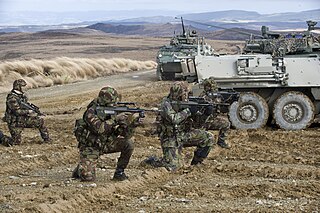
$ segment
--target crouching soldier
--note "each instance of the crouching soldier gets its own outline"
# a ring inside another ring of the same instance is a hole
[[[28,100],[23,90],[23,89],[27,84],[23,79],[19,79],[14,81],[13,85],[13,89],[11,91],[7,96],[6,103],[6,110],[4,120],[7,124],[12,138],[12,143],[16,145],[21,144],[21,134],[24,128],[35,128],[39,129],[40,134],[44,142],[50,142],[49,134],[44,122],[43,118],[38,115],[40,115],[39,108],[32,104],[28,102]]]
[[[206,118],[203,125],[206,130],[219,130],[218,140],[217,143],[220,147],[225,148],[230,148],[230,146],[226,143],[226,139],[230,130],[230,122],[227,116],[222,114],[218,114],[220,113],[218,112],[212,114]],[[213,78],[211,77],[209,78],[204,80],[202,83],[204,90],[199,96],[204,98],[207,101],[214,104],[215,103],[219,103],[221,100],[220,101],[218,97],[213,96],[214,93],[218,91],[217,85]]]
[[[83,181],[94,181],[96,177],[96,165],[100,155],[110,153],[121,152],[113,178],[115,180],[122,181],[128,179],[128,178],[124,171],[128,164],[134,149],[132,137],[135,129],[140,123],[140,117],[136,114],[127,112],[115,113],[111,113],[101,110],[104,107],[113,107],[115,106],[119,96],[117,92],[114,88],[108,86],[101,89],[97,98],[92,101],[88,106],[83,116],[83,118],[76,121],[75,129],[74,133],[79,143],[80,161],[79,163],[73,172],[72,177],[81,179]]]
[[[163,165],[169,170],[174,170],[183,165],[181,153],[183,147],[190,147],[195,146],[196,148],[191,164],[192,165],[200,164],[208,155],[214,143],[213,136],[212,134],[204,130],[192,128],[192,116],[198,112],[196,108],[193,107],[189,108],[182,108],[178,105],[180,101],[188,101],[188,95],[189,89],[187,83],[183,82],[175,82],[171,88],[168,96],[162,101],[160,109],[159,134],[163,154],[162,161]]]

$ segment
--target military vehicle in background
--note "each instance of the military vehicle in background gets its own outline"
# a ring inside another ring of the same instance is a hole
[[[234,102],[230,107],[229,117],[232,124],[235,128],[244,129],[251,129],[260,128],[266,125],[268,121],[273,122],[283,129],[288,130],[297,130],[307,128],[311,123],[320,118],[320,46],[319,37],[315,36],[312,32],[318,22],[308,21],[308,30],[304,32],[295,34],[291,33],[286,35],[270,32],[267,27],[262,27],[262,37],[257,38],[251,37],[246,43],[244,50],[244,54],[215,56],[206,56],[199,54],[193,60],[195,72],[190,71],[185,67],[183,70],[184,75],[201,83],[204,78],[214,77],[220,89],[221,88],[231,88],[242,93],[238,102]],[[201,84],[197,84],[193,90],[195,96],[202,90]]]
[[[189,57],[194,58],[198,53],[202,55],[213,55],[213,50],[211,46],[205,43],[204,38],[199,36],[195,30],[185,30],[184,22],[182,16],[181,18],[182,30],[182,34],[174,36],[170,41],[170,44],[165,46],[161,47],[157,54],[156,60],[157,62],[157,76],[159,80],[173,80],[182,76],[181,60],[183,60],[183,57]],[[194,70],[192,66],[188,68]],[[187,65],[189,63],[183,63]]]

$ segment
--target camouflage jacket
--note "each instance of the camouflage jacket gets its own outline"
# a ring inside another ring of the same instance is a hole
[[[189,123],[190,122],[189,117],[190,119],[191,114],[190,110],[188,108],[184,109],[180,109],[176,106],[171,105],[171,100],[167,98],[165,98],[162,102],[160,108],[160,118],[161,116],[159,135],[161,140],[162,139],[168,138],[170,137],[174,137],[178,134],[184,133],[190,130],[191,126]]]
[[[17,90],[13,90],[7,95],[6,104],[6,110],[4,120],[9,124],[13,124],[21,122],[23,122],[24,118],[29,116],[30,110],[26,109],[23,108],[21,104],[22,102],[27,103],[28,101],[28,99],[24,93]]]
[[[97,148],[101,150],[110,144],[119,137],[125,138],[129,138],[133,136],[135,126],[131,123],[134,123],[129,119],[127,115],[123,113],[116,115],[100,115],[97,110],[98,104],[95,98],[88,106],[84,114],[82,119],[78,119],[76,122],[74,132],[77,139],[79,143],[79,147],[93,147]]]
[[[213,113],[208,116],[204,114],[200,114],[195,117],[194,120],[193,126],[196,128],[204,128],[205,125],[209,122],[210,122],[217,117],[220,112],[220,110],[219,106],[215,106]],[[218,91],[219,90],[214,90],[210,91],[204,91],[198,96],[203,98],[210,103],[221,103],[222,101],[221,97],[214,95],[212,95]]]

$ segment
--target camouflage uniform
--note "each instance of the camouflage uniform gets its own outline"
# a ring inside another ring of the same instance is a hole
[[[228,133],[230,129],[230,122],[227,116],[221,114],[217,114],[219,113],[219,109],[218,108],[218,112],[212,114],[204,119],[202,123],[204,123],[203,127],[207,130],[219,130],[219,133],[218,140],[217,144],[223,148],[229,148],[229,146],[225,141],[228,135]],[[212,77],[208,78],[203,81],[204,90],[199,96],[204,98],[207,101],[213,103],[218,103],[222,101],[217,97],[213,97],[212,94],[218,91],[216,83]]]
[[[135,127],[138,125],[139,118],[134,114],[130,113],[120,113],[116,115],[100,114],[96,111],[98,106],[114,106],[118,98],[118,92],[113,88],[108,86],[101,89],[98,98],[94,99],[88,106],[83,116],[83,119],[76,120],[75,131],[75,135],[79,143],[80,161],[73,173],[73,178],[79,178],[83,181],[94,181],[96,177],[95,170],[98,159],[100,155],[110,153],[121,152],[113,179],[118,180],[124,180],[128,178],[124,172],[124,170],[127,166],[134,149],[133,140],[131,139],[133,135]]]
[[[24,128],[35,128],[39,129],[42,139],[46,142],[50,141],[49,135],[46,127],[45,127],[43,118],[39,117],[36,112],[32,110],[26,109],[22,106],[22,103],[28,103],[28,99],[21,88],[26,86],[26,82],[22,79],[14,81],[13,88],[8,95],[6,101],[6,109],[5,116],[4,120],[7,122],[10,133],[12,137],[13,144],[21,144],[21,134]]]
[[[187,147],[196,146],[197,148],[194,153],[194,156],[191,164],[195,165],[202,162],[208,155],[214,143],[213,136],[212,134],[206,131],[192,128],[191,124],[192,120],[190,119],[192,114],[195,113],[193,109],[185,108],[187,109],[181,109],[175,105],[172,104],[172,101],[182,101],[187,99],[188,89],[186,83],[181,82],[177,82],[171,87],[169,96],[162,101],[160,114],[159,135],[163,152],[163,157],[162,161],[165,167],[169,170],[174,170],[182,165],[181,152],[183,147]]]

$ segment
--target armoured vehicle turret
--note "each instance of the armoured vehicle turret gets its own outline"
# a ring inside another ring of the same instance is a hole
[[[314,26],[318,23],[314,21],[307,21],[308,29],[307,31],[298,33],[291,33],[283,34],[272,32],[270,32],[268,27],[264,26],[261,27],[262,39],[261,37],[257,39],[253,36],[248,40],[247,39],[246,44],[244,50],[245,53],[255,53],[270,54],[274,57],[282,57],[286,55],[297,55],[314,53],[319,52],[320,48],[319,41],[319,37],[314,36],[311,32],[313,30],[317,27]]]
[[[181,16],[182,30],[182,34],[174,36],[170,41],[170,44],[165,46],[161,47],[157,54],[156,60],[158,65],[157,66],[157,76],[159,80],[173,80],[177,78],[181,77],[182,72],[181,63],[180,63],[183,57],[189,57],[194,58],[194,56],[198,54],[198,49],[202,55],[213,55],[213,50],[210,45],[206,44],[203,37],[199,37],[195,30],[186,30]]]
[[[319,37],[313,35],[312,30],[315,29],[316,22],[308,21],[308,30],[305,32],[287,35],[269,32],[267,27],[262,27],[262,37],[258,38],[250,38],[247,42],[244,50],[244,54],[215,56],[205,56],[198,54],[193,61],[195,69],[194,74],[187,69],[182,70],[185,75],[195,75],[197,83],[201,83],[204,78],[214,77],[220,89],[221,88],[232,88],[237,91],[242,92],[239,101],[232,104],[229,110],[229,119],[234,127],[240,129],[251,129],[260,128],[266,125],[268,121],[276,124],[281,128],[287,130],[297,130],[307,128],[310,124],[319,120],[320,116],[320,64]],[[202,90],[201,84],[197,84],[193,90],[195,96]]]

